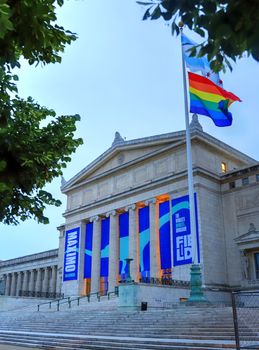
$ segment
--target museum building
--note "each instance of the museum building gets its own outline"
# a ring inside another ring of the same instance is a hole
[[[195,247],[196,258],[202,267],[203,286],[220,290],[259,287],[259,200],[259,165],[257,161],[204,132],[198,121],[198,117],[194,115],[191,125],[191,134],[197,234],[196,242],[191,241],[190,228],[185,131],[175,132],[126,141],[116,132],[114,140],[110,148],[71,179],[63,184],[60,190],[67,195],[67,208],[64,214],[65,224],[59,228],[61,233],[59,265],[63,270],[62,292],[66,295],[113,291],[115,286],[127,279],[128,267],[127,257],[131,259],[130,267],[131,277],[136,282],[146,282],[156,279],[168,279],[185,282],[190,280],[190,265],[192,261],[192,243]]]
[[[197,236],[195,242],[191,241],[187,176],[185,131],[182,131],[125,141],[117,131],[111,147],[67,182],[63,180],[61,190],[67,197],[67,207],[64,215],[65,223],[59,227],[60,236],[56,272],[56,291],[68,296],[100,292],[104,294],[113,290],[129,276],[129,258],[131,279],[138,283],[149,283],[155,280],[180,282],[184,284],[190,280],[190,267],[192,260],[192,245],[195,246],[195,259],[199,262],[202,271],[203,287],[216,290],[247,289],[259,288],[259,163],[252,158],[204,132],[195,114],[191,123],[191,135]],[[5,294],[11,293],[6,271],[0,261],[0,277],[5,283]],[[19,279],[15,277],[16,288]]]

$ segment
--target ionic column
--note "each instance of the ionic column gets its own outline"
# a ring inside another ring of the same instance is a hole
[[[36,270],[31,270],[30,273],[29,287],[29,291],[32,292],[36,291],[35,290],[35,276]]]
[[[133,259],[131,262],[130,266],[130,270],[131,276],[134,281],[138,282],[138,269],[139,259],[137,255],[137,231],[136,210],[136,205],[134,204],[129,206],[125,208],[129,213],[129,258]]]
[[[24,276],[23,280],[22,289],[23,292],[27,292],[28,290],[29,275],[29,271],[24,271]]]
[[[11,296],[15,296],[16,292],[16,273],[12,273],[11,286],[11,290],[10,294]]]
[[[6,278],[5,293],[6,296],[9,296],[10,294],[11,278],[11,274],[8,273]]]
[[[16,296],[19,296],[19,292],[21,291],[22,287],[22,272],[18,272],[17,275],[18,275],[17,278],[17,283],[16,292]]]
[[[37,274],[35,286],[35,292],[41,292],[42,282],[42,278],[41,273],[42,275],[42,271],[39,267],[39,269],[37,269]]]
[[[44,277],[42,285],[42,291],[43,293],[47,293],[49,288],[49,270],[50,269],[46,268],[44,270]]]
[[[101,237],[101,223],[100,218],[97,216],[91,219],[93,223],[93,234],[92,255],[92,259],[91,278],[91,293],[99,292],[100,288],[100,269]]]
[[[119,249],[118,228],[118,215],[117,217],[116,212],[115,210],[106,214],[106,217],[110,217],[110,227],[109,248],[109,269],[108,286],[108,290],[110,291],[114,291],[116,285],[118,272],[119,258]]]
[[[52,274],[51,272],[52,277],[50,281],[50,289],[51,293],[56,293],[56,289],[57,277],[57,267],[58,266],[54,265],[50,268],[52,269]]]
[[[157,229],[156,214],[156,199],[146,200],[145,204],[149,206],[149,210],[150,228],[150,277],[157,278],[159,275],[158,262],[158,258],[159,258],[157,253],[158,245]]]

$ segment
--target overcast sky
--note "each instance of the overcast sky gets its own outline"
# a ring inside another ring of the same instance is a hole
[[[59,12],[59,24],[78,34],[78,40],[66,49],[61,63],[44,67],[30,67],[23,63],[20,71],[19,94],[24,97],[31,96],[40,104],[53,109],[59,114],[80,114],[81,120],[77,125],[77,137],[83,137],[84,143],[72,157],[72,161],[64,172],[65,180],[69,179],[89,163],[111,146],[116,130],[127,140],[185,129],[184,122],[183,89],[182,84],[181,51],[179,39],[171,36],[170,28],[161,21],[141,21],[144,10],[133,0],[68,0]],[[258,97],[259,85],[259,65],[251,58],[245,58],[234,64],[234,71],[222,75],[224,88],[236,94],[243,102],[233,104],[230,109],[234,119],[232,127],[217,128],[209,118],[201,116],[199,119],[205,131],[254,158],[259,159]],[[46,211],[51,221],[49,225],[38,224],[32,220],[17,226],[0,225],[0,260],[10,259],[51,249],[58,248],[58,234],[56,228],[65,221],[62,215],[65,209],[66,199],[60,192],[60,178],[46,188],[64,202],[61,208],[51,207]],[[186,30],[185,33],[198,42],[199,38]]]

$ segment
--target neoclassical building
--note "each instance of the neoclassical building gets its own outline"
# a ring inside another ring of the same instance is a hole
[[[192,242],[190,232],[189,205],[187,182],[187,172],[185,131],[181,131],[126,141],[117,132],[111,147],[67,182],[63,182],[61,189],[67,196],[67,207],[64,214],[65,224],[60,227],[59,267],[63,272],[63,280],[61,290],[65,295],[78,295],[90,293],[112,291],[119,282],[125,280],[128,274],[128,263],[125,258],[132,259],[130,267],[132,279],[137,282],[154,278],[172,279],[176,281],[189,281],[192,245],[196,247],[195,253],[202,269],[203,283],[204,287],[221,290],[259,287],[259,217],[259,165],[257,161],[206,133],[202,129],[195,115],[191,125],[191,133],[197,233],[196,242]]]
[[[191,134],[197,235],[195,241],[191,241],[187,176],[185,131],[181,131],[126,141],[117,132],[111,147],[67,182],[63,180],[61,190],[67,197],[67,207],[64,215],[65,223],[58,228],[60,235],[59,249],[7,261],[0,261],[0,294],[15,296],[20,295],[43,295],[54,296],[54,293],[62,293],[66,296],[111,291],[128,277],[129,269],[127,258],[131,259],[130,267],[131,277],[135,282],[148,282],[156,279],[183,283],[190,281],[190,266],[192,259],[192,245],[196,248],[194,252],[202,270],[203,288],[226,291],[232,289],[248,289],[259,288],[259,163],[247,155],[204,132],[195,115],[191,125]]]
[[[0,295],[20,297],[18,296],[29,297],[48,297],[53,298],[58,295],[61,288],[60,281],[58,274],[58,249],[52,250],[17,258],[3,261],[0,261]]]

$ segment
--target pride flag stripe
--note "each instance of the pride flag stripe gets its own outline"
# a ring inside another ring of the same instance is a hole
[[[211,118],[214,122],[216,126],[228,126],[232,124],[232,116],[228,109],[231,103],[235,101],[241,101],[236,95],[223,89],[208,79],[199,75],[189,72],[188,71],[189,81],[190,105],[190,112],[199,114],[207,116]]]
[[[232,93],[227,91],[215,84],[210,80],[204,77],[194,73],[188,72],[190,87],[199,90],[197,91],[210,92],[214,94],[223,97],[225,97],[225,99],[228,99],[241,102],[240,98],[235,95]]]

